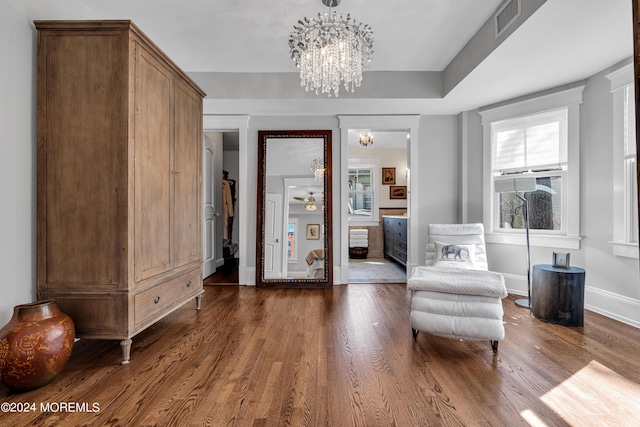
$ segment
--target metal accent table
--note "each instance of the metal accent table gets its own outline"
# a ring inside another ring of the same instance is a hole
[[[533,265],[531,297],[531,312],[533,316],[546,322],[569,326],[584,326],[584,304],[585,270],[577,267],[563,268],[558,268],[545,264]]]

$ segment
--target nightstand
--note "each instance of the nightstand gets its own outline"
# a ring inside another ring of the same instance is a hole
[[[531,311],[534,317],[546,322],[569,326],[583,326],[584,320],[584,304],[585,270],[577,267],[559,268],[544,264],[533,266],[531,297]]]

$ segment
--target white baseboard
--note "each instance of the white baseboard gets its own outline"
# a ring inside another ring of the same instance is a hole
[[[604,290],[588,286],[585,286],[585,309],[589,310],[602,315],[629,325],[640,328],[640,300],[627,297]],[[523,296],[528,296],[527,285],[527,280],[526,276],[522,276],[503,273],[507,290],[511,294]]]
[[[528,296],[528,291],[527,278],[528,277],[524,276],[502,273],[508,293],[521,296]]]
[[[255,279],[256,269],[253,267],[240,266],[238,271],[239,275],[239,285],[256,286]]]
[[[640,300],[627,297],[607,291],[588,286],[585,289],[585,308],[610,318],[635,327],[640,329]]]

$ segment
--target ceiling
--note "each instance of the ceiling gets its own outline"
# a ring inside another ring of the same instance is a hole
[[[503,42],[463,76],[453,89],[436,97],[394,96],[392,87],[384,97],[353,97],[330,98],[308,94],[298,87],[303,95],[271,94],[267,97],[232,96],[244,88],[228,88],[230,94],[221,99],[210,97],[205,100],[205,114],[296,115],[379,114],[455,114],[534,92],[584,79],[632,55],[632,33],[631,0],[521,0],[526,5],[544,3]],[[284,1],[230,0],[67,0],[60,2],[45,0],[4,0],[8,4],[23,12],[29,19],[131,19],[187,73],[274,73],[298,78],[288,50],[288,36],[298,19],[315,15],[325,9],[320,0],[288,0]],[[378,72],[431,72],[442,73],[504,1],[497,0],[342,0],[340,10],[373,27],[374,34],[374,53],[368,70]],[[472,56],[477,52],[472,50],[465,55]]]

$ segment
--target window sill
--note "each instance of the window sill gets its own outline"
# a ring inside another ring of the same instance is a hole
[[[624,257],[639,259],[640,257],[639,251],[639,247],[637,243],[631,243],[611,241],[609,242],[612,246],[613,252],[614,255]]]
[[[538,235],[530,235],[530,246],[535,247],[548,247],[562,249],[580,249],[580,242],[583,237],[577,236]],[[526,238],[525,234],[488,233],[485,233],[485,239],[486,243],[491,243],[517,245],[526,245]]]

